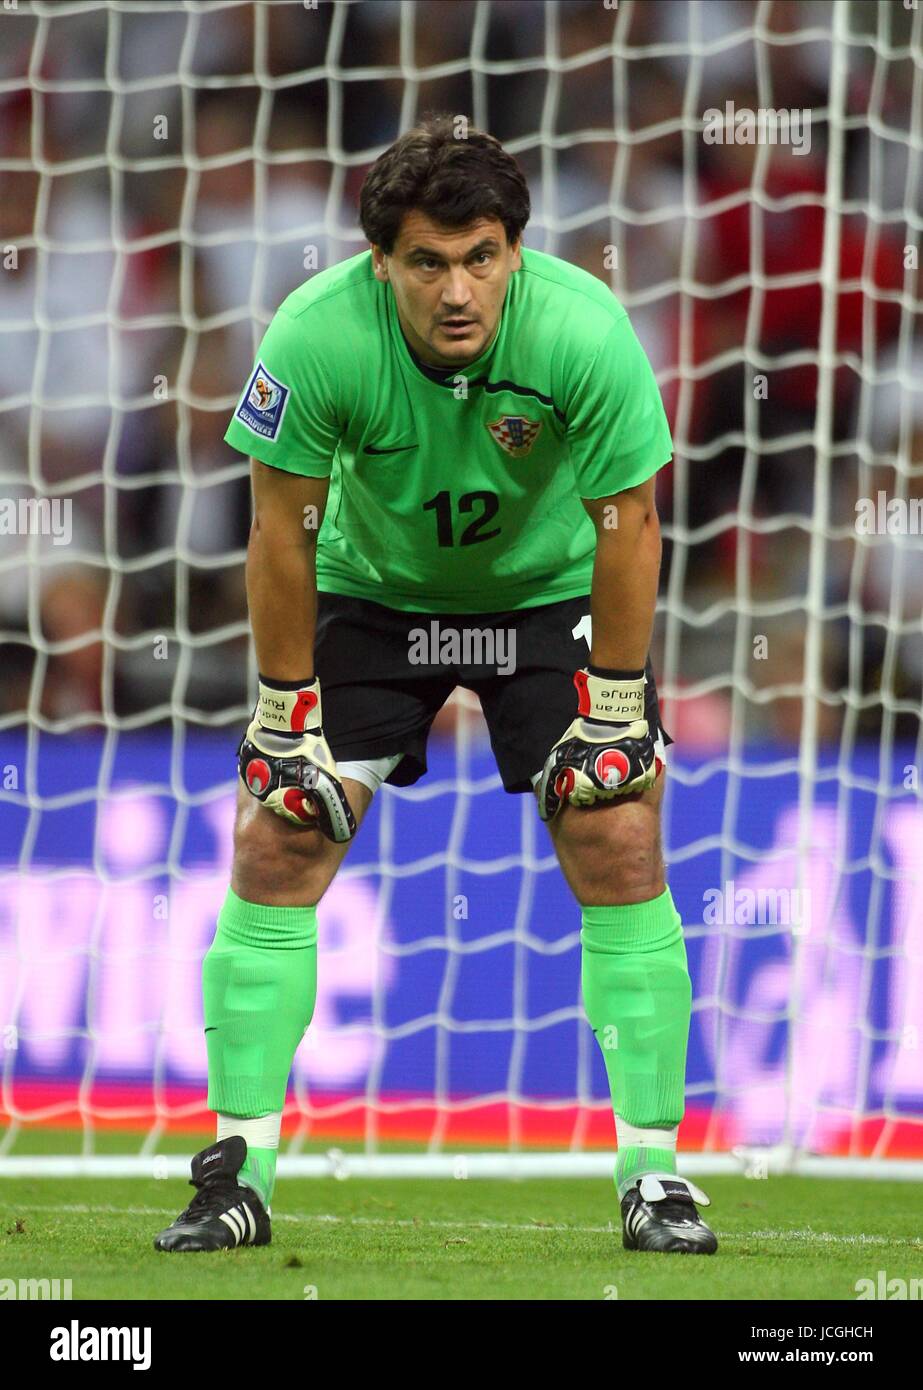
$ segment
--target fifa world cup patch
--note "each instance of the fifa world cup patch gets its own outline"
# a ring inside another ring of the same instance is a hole
[[[256,435],[269,440],[275,440],[281,425],[291,389],[268,372],[262,362],[258,362],[234,416]]]
[[[497,443],[512,457],[524,457],[530,452],[542,426],[542,421],[533,421],[525,417],[507,415],[486,424],[487,428]]]

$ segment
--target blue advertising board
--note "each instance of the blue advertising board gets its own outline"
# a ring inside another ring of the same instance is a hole
[[[896,750],[888,767],[871,748],[857,750],[845,771],[831,751],[813,778],[811,814],[800,805],[795,755],[779,749],[748,749],[733,773],[724,758],[689,760],[673,749],[665,817],[670,884],[685,927],[695,997],[687,1070],[689,1104],[719,1105],[737,1139],[771,1143],[786,1135],[822,1151],[854,1116],[919,1117],[923,1107],[923,814],[909,750]],[[461,768],[454,744],[432,739],[428,775],[414,788],[378,795],[336,881],[320,905],[319,989],[316,1016],[296,1058],[293,1081],[321,1094],[453,1098],[483,1096],[592,1101],[606,1096],[605,1071],[579,1005],[580,912],[562,877],[531,797],[504,794],[488,747],[475,744]],[[167,732],[34,738],[6,735],[0,743],[0,1018],[7,1078],[106,1077],[143,1086],[205,1083],[199,972],[228,883],[234,798],[234,733],[191,732],[175,743]]]

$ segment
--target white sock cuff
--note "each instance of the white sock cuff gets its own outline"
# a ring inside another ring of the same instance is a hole
[[[616,1115],[615,1119],[618,1148],[631,1147],[652,1147],[675,1151],[677,1143],[678,1125],[663,1129],[631,1126]]]
[[[279,1146],[281,1129],[282,1112],[275,1112],[262,1117],[247,1119],[218,1113],[216,1139],[220,1141],[234,1135],[239,1135],[244,1138],[248,1147],[277,1150]]]

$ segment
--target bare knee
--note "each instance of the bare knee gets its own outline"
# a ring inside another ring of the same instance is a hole
[[[275,906],[311,905],[319,901],[331,882],[349,845],[334,844],[317,830],[305,830],[277,815],[255,799],[241,786],[238,792],[231,885],[235,893],[247,901]],[[371,792],[353,783],[347,793],[358,822],[371,800]]]
[[[240,808],[235,827],[231,888],[246,901],[275,905],[296,905],[317,899],[328,885],[336,866],[328,867],[330,843],[317,831],[299,830],[254,801],[252,806]]]
[[[665,884],[660,828],[660,794],[655,798],[647,793],[636,801],[603,803],[589,809],[566,806],[552,824],[553,839],[561,868],[577,900],[583,905],[628,905],[648,901],[664,892]]]

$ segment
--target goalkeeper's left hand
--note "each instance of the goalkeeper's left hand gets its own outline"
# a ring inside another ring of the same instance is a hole
[[[578,716],[554,746],[545,763],[538,793],[540,817],[546,821],[552,820],[566,800],[578,808],[643,791],[653,786],[663,765],[656,755],[644,707],[644,671],[613,677],[600,675],[597,667],[578,671],[573,679],[579,695]]]

